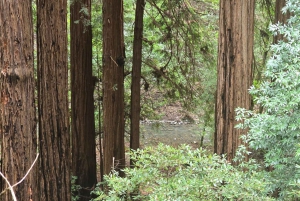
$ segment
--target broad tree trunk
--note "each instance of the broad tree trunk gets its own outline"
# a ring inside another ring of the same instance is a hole
[[[140,145],[140,117],[140,82],[141,76],[142,54],[142,49],[143,27],[143,17],[145,2],[144,0],[137,0],[136,4],[135,23],[134,32],[133,55],[132,77],[131,92],[131,123],[130,144],[130,148],[134,150],[138,149]],[[132,160],[131,163],[132,166]]]
[[[39,200],[48,201],[66,201],[71,200],[70,172],[71,162],[68,105],[68,76],[67,53],[67,0],[37,0],[37,29],[38,71],[38,98],[39,120],[39,149],[40,153],[39,176]]]
[[[31,1],[27,0],[19,1],[12,1],[0,0],[0,58],[0,98],[1,102],[0,109],[0,123],[1,145],[1,171],[9,181],[11,185],[15,184],[21,180],[29,169],[35,158],[37,153],[37,143],[35,110],[34,99],[34,83],[33,30]],[[24,181],[14,188],[17,200],[37,200],[37,182],[36,178],[37,164],[31,170],[29,174]],[[5,194],[1,196],[1,200],[11,201],[13,199],[8,189]],[[1,178],[1,192],[8,187],[7,183]]]
[[[104,174],[110,173],[112,169],[120,170],[120,168],[124,168],[125,164],[124,132],[124,73],[125,51],[123,29],[123,0],[103,0],[103,106],[104,114],[103,112],[104,151]]]
[[[82,19],[91,21],[91,0],[83,0],[81,1],[74,1],[71,5],[71,18],[70,23],[71,33],[71,94],[72,92],[71,102],[72,122],[71,120],[72,143],[72,175],[77,177],[76,184],[83,187],[78,193],[80,200],[91,200],[90,191],[95,187],[97,182],[96,171],[96,161],[95,138],[94,102],[93,95],[95,82],[92,75],[92,35],[91,26],[83,23],[87,23]],[[89,14],[81,13],[80,11],[84,5],[87,7]]]
[[[240,136],[246,133],[245,131],[236,129],[233,127],[238,123],[235,119],[235,108],[240,107],[250,109],[251,105],[251,98],[248,92],[248,90],[252,84],[252,70],[253,52],[254,22],[254,12],[255,0],[221,0],[220,3],[219,36],[218,59],[218,79],[217,84],[215,129],[214,150],[216,154],[226,154],[228,161],[232,162],[237,149],[242,143]]]

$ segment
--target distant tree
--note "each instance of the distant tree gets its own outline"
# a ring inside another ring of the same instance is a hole
[[[124,130],[124,74],[125,52],[123,26],[123,0],[103,0],[103,78],[103,123],[104,141],[103,145],[104,151],[104,174],[110,173],[113,167],[116,171],[125,166]]]
[[[39,200],[48,201],[66,201],[71,200],[70,171],[71,163],[70,140],[69,130],[68,89],[67,34],[67,0],[61,0],[57,1],[51,0],[46,1],[38,0],[37,3],[37,47],[38,55],[37,59],[38,63],[38,92],[39,126],[39,146],[40,158],[39,171]]]
[[[83,188],[78,192],[79,200],[90,200],[90,191],[95,187],[97,182],[96,173],[96,161],[95,138],[94,102],[93,95],[95,80],[92,75],[92,33],[90,24],[91,14],[91,0],[77,0],[72,3],[70,7],[71,17],[70,23],[71,47],[71,110],[72,154],[72,175],[77,176],[76,185],[80,185]]]
[[[140,87],[141,75],[142,57],[143,23],[143,17],[145,2],[144,0],[137,0],[136,4],[134,33],[133,50],[133,61],[132,72],[131,95],[131,123],[130,144],[130,148],[136,150],[139,148],[140,144],[139,136],[140,134],[140,125],[139,127],[140,119],[140,111],[141,107],[140,104],[141,92]]]
[[[17,1],[6,1],[2,0],[0,3],[0,68],[0,101],[1,99],[0,112],[1,156],[1,171],[7,178],[11,185],[15,184],[23,178],[33,162],[36,156],[37,141],[34,96],[34,67],[33,44],[33,28],[31,0]],[[36,176],[37,166],[34,166],[30,173],[23,182],[14,188],[17,200],[38,200],[36,196],[37,192],[37,184]],[[6,201],[12,201],[10,190],[3,195],[1,195],[1,200]],[[8,187],[7,183],[3,180],[1,184],[0,192]]]
[[[289,11],[284,13],[283,14],[282,9],[286,4],[286,0],[276,0],[275,7],[275,22],[273,23],[286,23],[290,16],[290,12]],[[283,39],[283,35],[281,34],[276,34],[274,37],[274,43],[278,43],[278,41]]]
[[[248,90],[252,84],[253,41],[254,33],[254,12],[255,0],[234,0],[230,1],[226,0],[220,0],[219,39],[218,62],[218,73],[215,118],[215,127],[214,150],[217,154],[226,154],[229,161],[231,161],[235,156],[236,149],[242,144],[240,137],[245,131],[239,130],[234,128],[237,123],[235,120],[235,108],[240,107],[250,109],[251,105],[251,98],[248,92]]]

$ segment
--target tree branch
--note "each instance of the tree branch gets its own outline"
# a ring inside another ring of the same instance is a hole
[[[3,174],[0,170],[0,175],[4,178],[9,187],[3,190],[0,194],[0,195],[4,194],[7,190],[10,190],[14,201],[17,201],[15,194],[13,190],[13,186],[14,187],[18,185],[24,181],[24,180],[27,176],[33,167],[37,160],[39,155],[39,153],[37,153],[37,155],[34,161],[31,166],[27,172],[21,180],[15,184],[11,186],[11,185],[8,180]]]

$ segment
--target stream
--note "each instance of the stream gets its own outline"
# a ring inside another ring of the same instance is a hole
[[[156,145],[160,143],[169,144],[167,145],[177,146],[181,144],[188,144],[195,148],[201,147],[202,135],[202,129],[198,124],[194,124],[183,122],[177,123],[179,122],[160,122],[142,123],[140,127],[141,127],[141,144],[145,146],[150,145]],[[203,135],[203,146],[211,145],[211,139],[210,135]]]

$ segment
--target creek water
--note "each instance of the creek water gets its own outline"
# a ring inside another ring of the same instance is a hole
[[[203,139],[203,146],[207,146],[211,144],[210,136],[207,134],[203,134],[203,129],[197,124],[184,123],[170,122],[154,122],[150,123],[141,123],[141,144],[145,146],[150,145],[157,145],[158,143],[162,143],[174,146],[177,146],[181,144],[188,144],[195,148],[197,148],[201,146]]]

